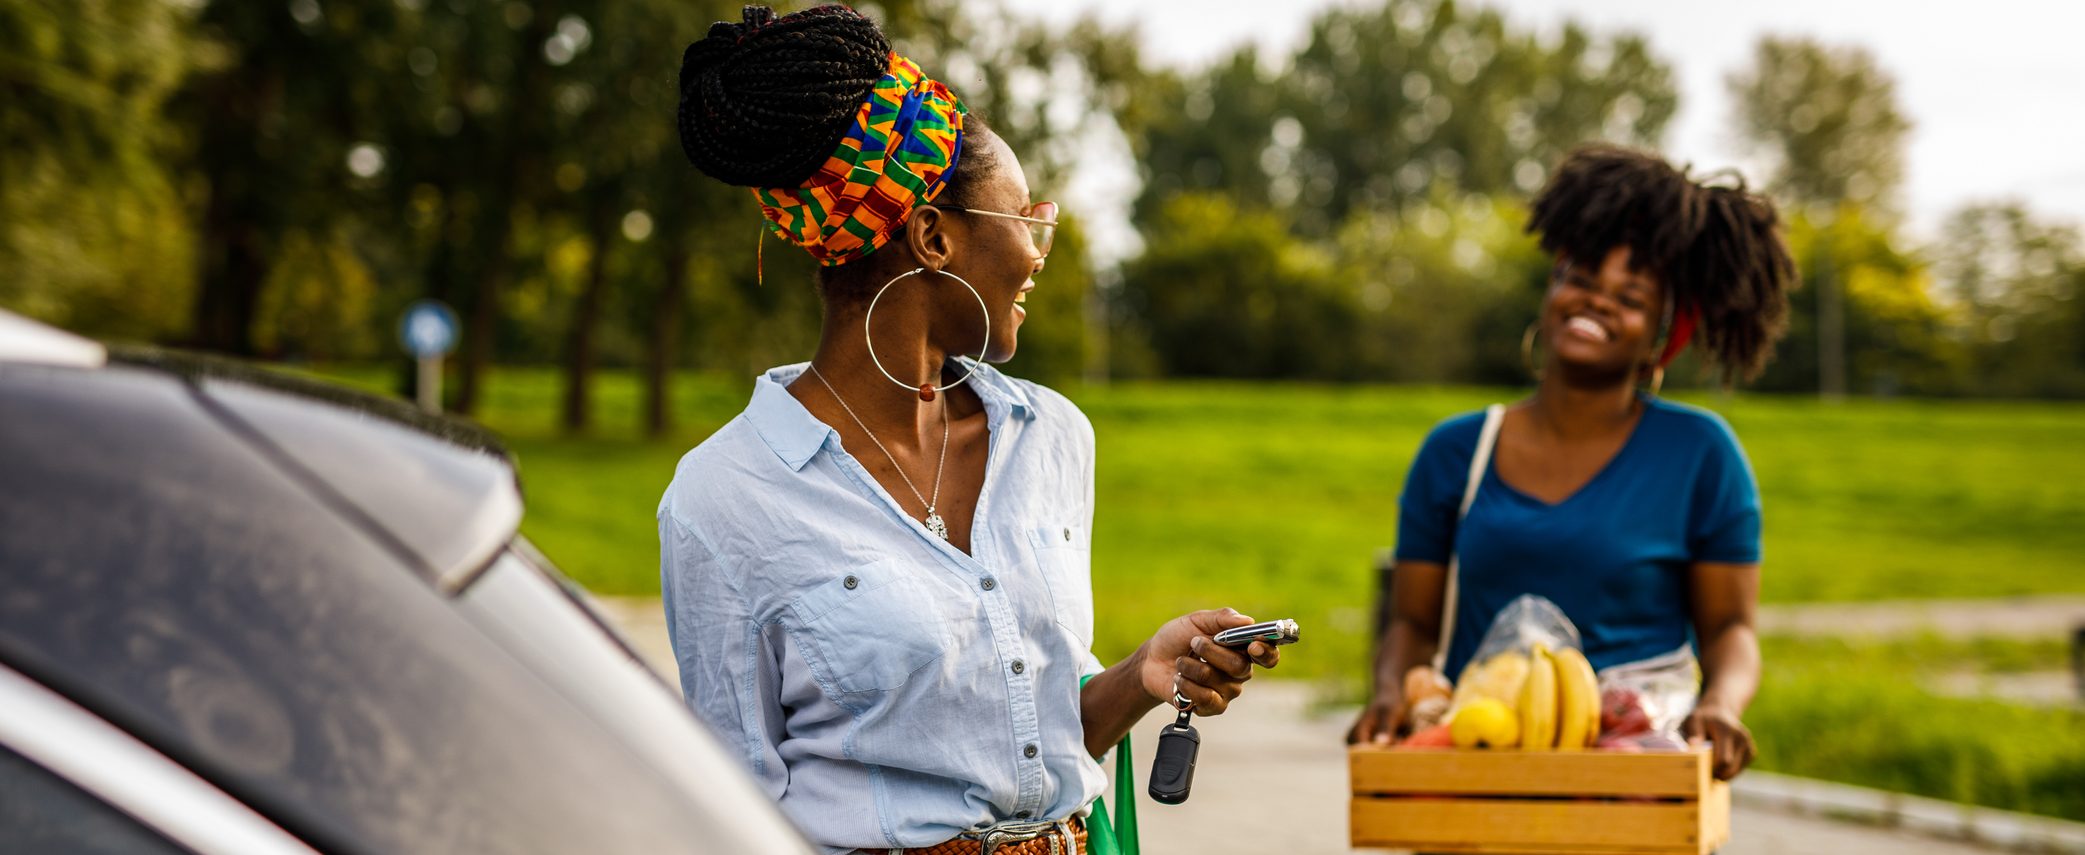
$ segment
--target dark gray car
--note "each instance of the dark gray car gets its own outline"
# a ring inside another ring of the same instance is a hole
[[[0,312],[0,852],[399,853],[811,852],[735,761],[539,553],[516,535],[522,507],[512,464],[496,442],[465,424],[424,416],[398,402],[258,374],[237,365],[147,353],[110,358],[99,346]]]

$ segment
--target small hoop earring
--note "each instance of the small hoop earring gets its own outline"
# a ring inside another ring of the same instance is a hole
[[[1665,370],[1663,366],[1653,366],[1649,388],[1650,393],[1654,396],[1659,395],[1665,375]]]
[[[932,402],[937,393],[962,385],[973,375],[982,361],[990,340],[990,313],[979,291],[960,276],[946,271],[935,271],[940,274],[954,279],[971,291],[984,315],[985,329],[985,342],[976,361],[963,376],[956,381],[937,387],[930,381],[921,384],[916,388],[897,378],[881,364],[875,350],[871,331],[874,311],[878,302],[888,288],[905,278],[925,272],[925,268],[921,267],[895,276],[879,289],[868,308],[864,323],[865,341],[874,364],[884,376],[900,387],[917,393],[922,402]]]
[[[1524,366],[1535,379],[1540,380],[1542,376],[1542,370],[1535,364],[1533,354],[1539,326],[1539,320],[1529,324],[1524,333],[1521,343],[1521,351]]]

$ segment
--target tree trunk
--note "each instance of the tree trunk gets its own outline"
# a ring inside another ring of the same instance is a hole
[[[1818,358],[1821,397],[1828,401],[1841,401],[1847,393],[1847,368],[1846,364],[1844,295],[1836,265],[1828,261],[1820,267],[1824,273],[1814,285],[1817,295]]]
[[[552,112],[547,104],[551,71],[538,50],[557,18],[557,8],[538,8],[530,23],[520,30],[516,57],[521,66],[517,86],[507,110],[505,130],[500,136],[499,168],[493,171],[479,230],[473,230],[485,259],[471,288],[465,320],[455,409],[462,414],[474,414],[482,394],[483,379],[492,360],[503,290],[514,268],[514,212],[534,201],[538,154],[546,144],[542,117]]]
[[[202,220],[198,289],[193,307],[190,346],[247,358],[257,354],[253,330],[260,298],[271,269],[264,245],[280,228],[281,212],[270,204],[269,168],[276,167],[253,144],[261,115],[282,102],[282,76],[271,72],[248,78],[226,75],[203,88],[202,168],[211,189]]]
[[[665,251],[663,277],[652,307],[652,326],[646,362],[646,425],[649,435],[656,438],[665,435],[672,425],[671,381],[672,367],[679,348],[678,341],[687,286],[687,278],[690,256],[679,235],[669,236]]]
[[[204,257],[192,318],[191,347],[249,358],[257,354],[253,331],[260,296],[269,271],[267,261],[255,245],[258,239],[253,229],[238,223],[219,221],[206,223],[203,239]]]
[[[613,196],[603,192],[604,198],[594,203],[589,225],[592,253],[588,265],[586,281],[579,298],[568,334],[566,350],[566,376],[561,423],[566,432],[582,433],[588,427],[590,412],[590,381],[595,359],[595,335],[607,282],[607,261],[615,234],[615,208]]]
[[[510,218],[503,213],[497,216],[503,223],[495,228],[495,239],[485,242],[493,255],[478,269],[478,275],[471,290],[463,326],[463,348],[458,362],[459,378],[454,406],[456,412],[467,415],[475,414],[482,392],[481,385],[492,355],[498,311],[499,293],[508,270],[508,235],[511,230]]]

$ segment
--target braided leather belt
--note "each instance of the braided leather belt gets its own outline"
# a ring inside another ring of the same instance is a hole
[[[890,851],[909,855],[1082,855],[1087,852],[1087,831],[1082,820],[1073,818],[1068,820],[1005,823],[977,832],[971,832],[932,847]]]

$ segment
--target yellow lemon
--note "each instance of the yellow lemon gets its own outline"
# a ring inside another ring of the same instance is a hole
[[[1456,711],[1450,723],[1452,741],[1459,748],[1509,748],[1517,745],[1520,737],[1520,723],[1516,712],[1504,703],[1490,697],[1480,697],[1469,702]]]

